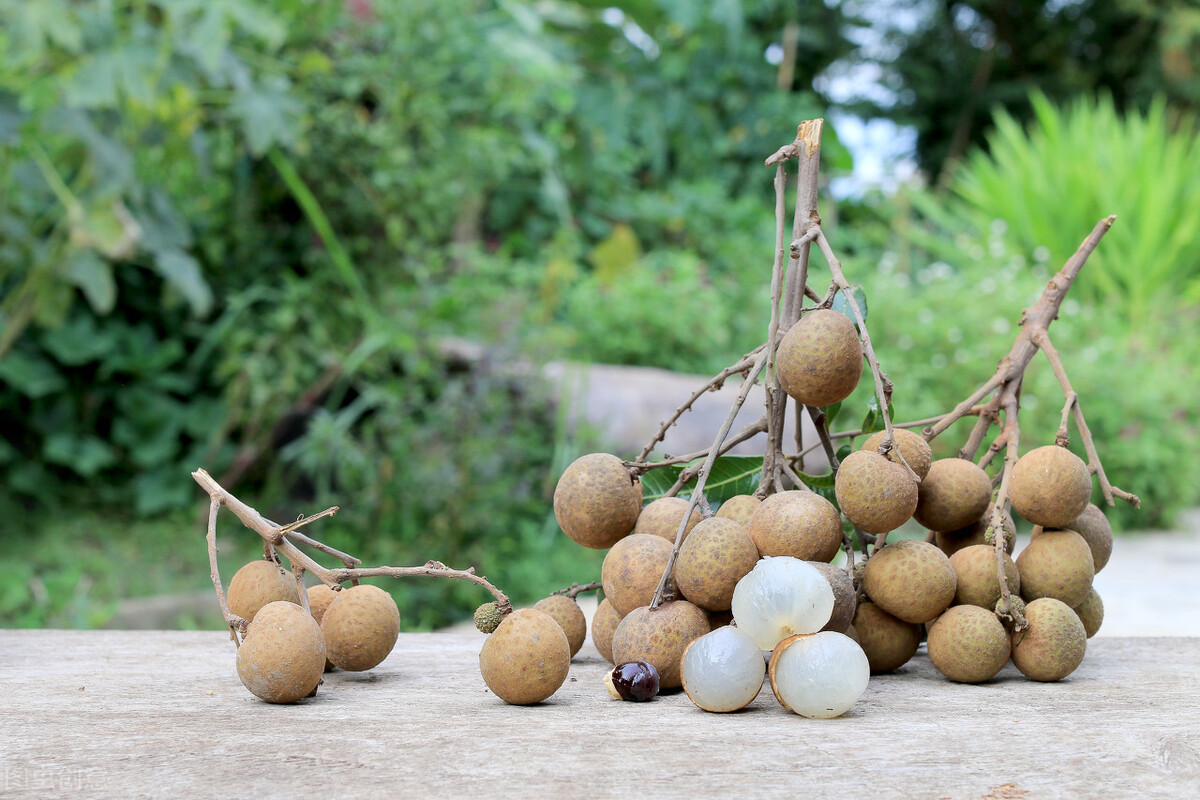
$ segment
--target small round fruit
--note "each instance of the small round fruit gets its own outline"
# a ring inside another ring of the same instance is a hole
[[[499,625],[504,616],[500,613],[498,602],[492,601],[480,605],[474,613],[473,618],[475,626],[482,633],[489,634],[493,632]]]
[[[863,367],[863,352],[857,329],[851,320],[839,312],[828,309],[820,309],[806,314],[787,331],[780,341],[776,354],[775,367],[781,387],[799,403],[811,406],[826,406],[843,400],[853,392],[861,376]]]
[[[687,512],[689,501],[678,497],[662,497],[651,502],[642,509],[632,533],[660,536],[673,544],[684,516]],[[699,508],[694,508],[684,533],[685,539],[692,530],[703,518]]]
[[[1012,661],[1026,677],[1039,681],[1057,681],[1072,673],[1081,663],[1086,652],[1086,630],[1076,613],[1064,603],[1054,598],[1044,597],[1028,602],[1024,614],[1030,626],[1016,642],[1012,651]]]
[[[594,453],[581,457],[568,466],[558,481],[553,498],[554,513],[559,525],[567,536],[584,547],[602,549],[610,547],[632,531],[642,508],[642,487],[616,456],[604,453]]]
[[[674,567],[674,578],[677,587],[686,599],[703,609],[713,611],[729,610],[734,589],[739,580],[753,569],[759,558],[759,553],[745,526],[730,519],[713,517],[699,523],[683,543]]]
[[[1099,630],[1103,621],[1104,609],[1102,600],[1096,590],[1092,589],[1082,603],[1075,607],[1074,610],[1084,626],[1087,638],[1092,638]]]
[[[1082,513],[1088,504],[1092,486],[1090,472],[1086,463],[1065,447],[1050,445],[1034,449],[1019,459],[1013,469],[1010,481],[1010,497],[1014,509],[1031,523],[1048,528],[1065,528]]]
[[[932,462],[932,449],[923,436],[906,429],[893,428],[894,445],[887,457],[894,462],[899,463],[896,451],[919,477],[924,479],[929,472]],[[877,432],[867,438],[859,449],[876,452],[886,435],[886,430]]]
[[[845,633],[852,623],[857,605],[857,595],[852,578],[845,569],[826,562],[808,562],[814,567],[829,581],[835,600],[830,619],[821,629]]]
[[[816,633],[830,620],[834,606],[834,594],[829,582],[812,564],[791,557],[764,557],[736,586],[732,601],[732,609],[737,626],[750,635],[763,651],[770,651],[784,638],[799,633]]]
[[[940,549],[923,541],[905,540],[886,546],[866,562],[863,585],[867,594],[879,608],[906,622],[918,624],[931,620],[949,607],[955,596],[956,576],[950,561]]]
[[[586,618],[578,603],[574,599],[561,595],[555,595],[541,600],[534,605],[535,609],[540,610],[550,615],[562,628],[567,637],[572,657],[578,652],[586,638]]]
[[[285,601],[300,604],[300,596],[296,581],[293,575],[273,562],[265,560],[256,560],[246,564],[236,572],[229,585],[227,600],[231,613],[250,621],[261,608],[272,602]]]
[[[748,634],[736,627],[724,626],[694,640],[684,652],[681,665],[681,675],[683,687],[689,698],[701,709],[712,712],[729,712],[741,709],[756,698],[765,679],[766,667],[762,652],[758,645]]]
[[[723,502],[714,516],[731,519],[748,525],[751,517],[763,500],[753,495],[736,495]]]
[[[656,696],[660,688],[660,677],[655,667],[644,660],[617,665],[605,675],[605,685],[613,699],[637,702],[646,702]]]
[[[338,596],[338,592],[324,584],[318,584],[307,589],[310,612],[315,621],[320,624],[328,607]],[[329,671],[336,667],[327,657],[324,670]]]
[[[1017,555],[1016,564],[1021,577],[1021,594],[1026,601],[1044,597],[1053,597],[1072,607],[1079,605],[1086,597],[1091,588],[1094,572],[1091,549],[1079,534],[1073,531],[1064,530],[1052,532],[1045,532],[1035,538]]]
[[[993,611],[974,605],[961,605],[947,609],[928,632],[927,648],[932,664],[950,680],[965,683],[979,683],[991,679],[1002,669],[1009,659],[1011,647],[1008,632]]]
[[[612,643],[613,635],[622,618],[620,614],[606,597],[598,606],[592,617],[592,641],[597,650],[604,659],[610,663],[614,663],[612,655]]]
[[[779,643],[771,657],[769,671],[772,690],[782,706],[804,717],[825,719],[837,717],[849,710],[863,694],[869,682],[870,670],[868,659],[862,648],[847,635],[831,631],[823,631],[815,634],[794,636]]]
[[[842,541],[842,527],[837,508],[823,497],[809,490],[792,490],[775,493],[763,501],[751,516],[748,528],[751,539],[761,556],[790,556],[801,560],[828,561],[837,553]]]
[[[1089,503],[1083,512],[1065,528],[1079,533],[1088,544],[1092,552],[1095,572],[1099,573],[1108,562],[1113,548],[1113,530],[1103,513],[1095,504]],[[1038,536],[1045,530],[1037,526],[1033,532],[1033,538]]]
[[[292,703],[307,697],[315,691],[324,670],[326,657],[325,643],[320,628],[310,614],[304,612],[302,607],[289,601],[274,601],[262,607],[247,629],[244,639],[237,651],[236,661],[238,677],[252,694],[270,703]]]
[[[921,625],[905,622],[887,613],[871,602],[860,602],[858,606],[852,627],[859,643],[867,656],[871,672],[887,672],[897,669],[909,661],[916,652],[920,643],[922,632]]]
[[[516,705],[527,705],[540,702],[551,696],[566,680],[571,659],[569,643],[561,627],[550,615],[535,609],[518,609],[507,615],[496,630],[487,637],[480,652],[480,670],[487,687],[505,702]]]
[[[681,687],[680,661],[687,645],[710,630],[705,612],[687,601],[675,601],[664,604],[653,610],[645,606],[633,610],[622,619],[613,636],[612,650],[615,663],[646,660],[658,670],[662,690]]]
[[[955,601],[959,604],[969,604],[990,610],[994,608],[1001,595],[997,569],[995,550],[991,545],[973,545],[957,551],[949,560],[957,579]],[[1007,588],[1011,594],[1019,594],[1021,582],[1017,566],[1005,552],[1003,557]]]
[[[957,458],[935,460],[919,488],[919,501],[913,515],[918,522],[935,531],[951,531],[960,529],[977,521],[988,507],[992,493],[990,478],[984,470],[969,460]]]
[[[321,623],[330,662],[346,671],[363,671],[377,666],[388,656],[396,642],[400,626],[400,615],[395,602],[389,593],[376,586],[364,584],[343,589],[325,612]]]
[[[860,450],[849,454],[841,463],[835,478],[835,494],[842,512],[853,523],[867,533],[883,533],[896,529],[911,517],[918,504],[918,485],[902,466],[887,459],[874,451]]]
[[[650,604],[673,550],[672,544],[662,537],[646,534],[631,534],[615,544],[604,558],[601,571],[601,577],[605,596],[620,614],[625,615],[637,607]]]

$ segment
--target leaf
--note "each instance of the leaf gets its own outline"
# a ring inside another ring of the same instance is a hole
[[[835,421],[842,408],[842,401],[820,408],[825,415],[826,419],[825,423],[828,430],[832,430]]]
[[[59,269],[59,276],[65,281],[77,287],[83,294],[95,312],[101,315],[107,314],[114,309],[116,298],[116,285],[110,264],[89,250],[75,250],[63,263]]]
[[[241,122],[242,131],[253,154],[262,157],[275,143],[287,147],[295,143],[300,129],[302,106],[292,95],[290,85],[286,79],[277,76],[257,86],[252,85],[237,91],[230,105],[230,113]]]
[[[872,396],[868,402],[868,410],[863,422],[862,427],[863,435],[869,435],[885,428],[884,417],[879,412],[878,399]],[[893,414],[893,406],[889,403],[888,410],[889,419]]]
[[[205,316],[211,308],[213,299],[211,289],[202,276],[199,263],[191,256],[179,250],[166,250],[158,253],[155,261],[157,270],[172,287],[178,290],[191,307],[194,314],[198,316]]]
[[[843,291],[839,291],[834,298],[832,305],[832,309],[843,314],[857,324],[853,312]],[[868,317],[868,310],[867,299],[864,290],[860,287],[853,287],[852,292],[864,320]]]
[[[60,326],[45,332],[41,338],[41,342],[46,351],[59,363],[68,366],[77,366],[100,360],[114,350],[117,345],[117,338],[110,329],[98,329],[95,318],[86,314],[75,314]]]
[[[13,350],[0,359],[0,380],[27,397],[36,399],[65,389],[67,385],[66,381],[45,357],[33,357],[18,350]]]
[[[757,490],[763,465],[763,458],[759,456],[725,456],[717,459],[706,483],[704,494],[709,503],[715,505],[723,502],[736,495],[751,494]],[[674,485],[686,465],[676,465],[652,470],[642,476],[643,500],[647,502],[666,496],[666,492]],[[679,493],[679,497],[688,497],[695,484],[694,477]],[[697,461],[692,464],[702,463]]]
[[[45,461],[67,467],[83,477],[90,477],[117,461],[117,455],[113,448],[96,436],[79,436],[71,431],[49,435],[45,441],[42,456]]]
[[[836,473],[832,472],[825,475],[813,475],[806,473],[797,471],[797,474],[805,484],[811,488],[833,488],[834,486]]]
[[[607,238],[597,244],[591,252],[589,257],[595,268],[597,277],[602,284],[608,285],[633,268],[641,254],[640,245],[636,235],[628,224],[617,223]]]

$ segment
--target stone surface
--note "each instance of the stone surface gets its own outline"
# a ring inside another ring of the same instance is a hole
[[[866,796],[884,798],[1184,797],[1200,794],[1200,705],[1192,666],[1200,659],[1200,638],[1094,639],[1081,668],[1060,684],[1025,681],[1010,664],[991,682],[976,686],[952,684],[936,673],[923,651],[895,675],[873,677],[861,701],[837,720],[805,720],[781,709],[768,688],[742,712],[720,716],[699,711],[681,692],[642,705],[610,701],[601,681],[608,665],[586,643],[561,690],[542,705],[509,707],[486,690],[476,665],[483,634],[403,634],[386,662],[367,673],[329,673],[315,698],[290,706],[270,706],[249,695],[235,676],[233,646],[222,632],[185,632],[0,630],[0,797],[177,798],[341,796],[394,797],[577,796],[584,786],[587,796],[690,798],[698,796]],[[980,756],[990,736],[1003,737],[996,756]],[[663,731],[687,731],[684,737],[663,736]]]

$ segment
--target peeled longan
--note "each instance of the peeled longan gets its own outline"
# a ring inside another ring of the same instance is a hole
[[[1086,463],[1065,447],[1050,445],[1034,449],[1019,459],[1012,471],[1010,482],[1010,495],[1013,507],[1023,517],[1034,524],[1049,528],[1065,528],[1082,513],[1088,504],[1092,486],[1090,472]]]
[[[1016,564],[1021,576],[1021,595],[1027,601],[1045,597],[1056,598],[1072,608],[1083,602],[1091,588],[1094,575],[1093,558],[1090,548],[1080,535],[1074,531],[1064,530],[1044,533],[1035,538],[1017,555]]]
[[[761,499],[753,495],[736,495],[723,502],[714,516],[731,519],[748,525],[750,519],[761,503]]]
[[[620,664],[632,661],[646,661],[657,669],[660,679],[660,687],[664,689],[679,688],[682,684],[680,665],[684,651],[691,642],[710,631],[710,624],[704,611],[688,601],[676,601],[664,604],[653,610],[646,606],[635,609],[624,617],[614,633],[612,648],[614,663]]]
[[[751,517],[748,527],[749,534],[761,556],[791,556],[802,560],[829,561],[840,549],[842,538],[841,520],[836,507],[822,496],[810,491],[793,490],[772,494],[760,504]]]
[[[571,658],[578,652],[586,638],[586,618],[577,601],[563,595],[555,595],[541,600],[534,605],[535,609],[542,611],[550,616],[560,625],[568,639]]]
[[[248,563],[239,569],[229,584],[227,599],[231,613],[251,621],[258,611],[269,603],[277,601],[286,601],[299,605],[300,599],[299,590],[294,576],[274,562],[263,560],[257,560]]]
[[[859,381],[863,368],[863,354],[858,332],[853,322],[842,313],[828,309],[821,309],[807,313],[788,330],[780,341],[776,355],[775,367],[781,386],[786,393],[803,405],[824,406],[843,400],[851,394]]]
[[[1013,663],[1025,676],[1037,681],[1057,681],[1072,673],[1081,663],[1086,652],[1087,635],[1083,623],[1073,610],[1061,601],[1047,596],[1028,603],[1024,613],[1030,627],[1015,640],[1012,652]]]
[[[647,534],[659,536],[674,544],[678,530],[689,505],[689,501],[678,497],[662,497],[651,502],[642,509],[633,530],[634,534]],[[694,508],[684,533],[685,538],[703,518],[699,508]]]
[[[956,552],[949,560],[957,579],[955,601],[959,604],[975,605],[988,610],[993,609],[1001,596],[1001,591],[998,576],[995,549],[990,545],[972,545]],[[1006,552],[1003,556],[1006,582],[1010,594],[1020,595],[1020,577],[1017,566]]]
[[[889,460],[899,463],[896,451],[919,477],[923,479],[928,473],[932,463],[932,449],[924,437],[907,429],[895,428],[893,432],[894,447],[887,456]],[[886,435],[886,430],[875,433],[867,438],[859,449],[876,452]]]
[[[904,540],[886,546],[867,560],[864,574],[863,585],[869,597],[880,608],[906,622],[918,624],[932,620],[948,608],[954,599],[956,590],[956,576],[949,559],[934,545],[915,540]]]
[[[551,696],[566,680],[571,658],[568,640],[560,625],[549,615],[537,609],[519,609],[506,616],[494,632],[487,636],[479,656],[481,674],[488,688],[501,699],[510,704],[525,705],[541,702]]]
[[[615,544],[605,557],[600,572],[605,595],[618,613],[625,615],[637,607],[649,604],[665,570],[673,549],[673,545],[662,537],[647,534],[631,534]]]
[[[633,478],[620,459],[613,455],[604,453],[594,453],[581,457],[568,466],[557,483],[553,500],[554,513],[559,525],[567,536],[584,547],[602,549],[610,547],[632,531],[642,508],[642,484]]]
[[[759,558],[759,553],[745,525],[729,519],[713,517],[699,523],[682,545],[674,567],[674,577],[677,588],[687,600],[705,610],[721,611],[730,609],[734,589],[738,581],[753,569]]]
[[[320,627],[324,635],[329,659],[335,666],[348,671],[363,671],[377,666],[388,656],[397,641],[400,625],[400,615],[394,599],[384,590],[376,586],[364,584],[341,590],[325,612]]]
[[[918,502],[918,485],[902,466],[887,459],[875,451],[860,450],[850,454],[841,462],[835,478],[835,492],[842,513],[854,524],[867,533],[884,533],[896,529],[912,516]]]
[[[1009,636],[1004,626],[992,611],[975,605],[962,605],[951,608],[941,615],[929,631],[927,647],[930,658],[935,667],[951,680],[964,683],[978,683],[991,679],[1002,669],[1009,659],[1011,648]]]
[[[248,627],[244,639],[237,652],[236,663],[239,678],[249,691],[259,698],[272,703],[292,703],[312,694],[321,680],[326,658],[325,642],[320,628],[315,621],[300,605],[286,601],[274,601],[263,606]]]
[[[922,629],[920,625],[905,622],[887,613],[871,602],[858,603],[853,624],[847,633],[858,642],[866,654],[872,673],[892,671],[907,663],[917,651],[921,640]]]
[[[935,531],[950,531],[960,529],[977,521],[988,507],[992,492],[990,479],[984,470],[972,462],[958,458],[948,458],[934,461],[919,488],[919,500],[913,516],[918,522]]]
[[[606,661],[614,664],[612,653],[612,641],[613,635],[622,618],[620,614],[606,597],[598,606],[592,618],[592,641],[597,650]]]

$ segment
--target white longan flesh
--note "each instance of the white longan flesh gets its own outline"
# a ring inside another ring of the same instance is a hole
[[[684,654],[681,665],[683,687],[689,698],[701,709],[713,712],[729,712],[741,709],[755,699],[761,689],[766,674],[764,657],[757,643],[741,629],[729,626],[723,626],[691,642]]]
[[[732,612],[738,627],[750,635],[762,650],[770,651],[782,640],[792,635],[814,633],[826,625],[832,615],[835,599],[830,583],[817,568],[796,557],[765,557],[736,585],[732,600]]]
[[[848,711],[864,693],[870,677],[868,659],[860,646],[846,635],[831,631],[824,631],[813,635],[797,638],[779,654],[775,668],[773,684],[777,697],[783,705],[799,715],[814,718],[834,718]]]

